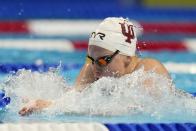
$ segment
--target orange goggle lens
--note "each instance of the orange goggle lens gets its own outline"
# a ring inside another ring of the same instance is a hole
[[[102,66],[103,66],[107,65],[107,61],[103,59],[99,59],[97,62],[97,64],[98,64]]]

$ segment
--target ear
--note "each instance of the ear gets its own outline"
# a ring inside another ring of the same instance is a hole
[[[129,56],[126,56],[124,60],[124,66],[125,68],[129,66],[132,60],[133,59]]]

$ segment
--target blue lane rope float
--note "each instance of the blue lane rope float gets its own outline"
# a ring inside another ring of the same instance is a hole
[[[196,97],[196,91],[195,93],[191,93],[192,95]]]
[[[163,123],[153,124],[153,123],[137,124],[138,123],[134,124],[127,124],[121,123],[123,124],[105,124],[106,127],[111,131],[161,131],[159,130],[164,131],[195,131],[196,129],[196,124],[190,123],[168,123],[170,124]]]
[[[0,100],[5,96],[5,92],[2,90],[0,90]]]
[[[50,70],[48,69],[52,67],[56,68],[60,65],[56,64],[44,64],[40,65],[32,64],[0,64],[0,73],[9,73],[15,71],[13,72],[17,72],[20,69],[31,69],[33,71],[42,71],[44,72]],[[75,63],[71,64],[65,64],[61,65],[61,69],[64,71],[75,69],[79,69],[81,68],[83,64],[80,64]]]
[[[0,90],[0,110],[4,109],[10,102],[11,101],[10,97],[5,97],[5,91],[4,90]]]

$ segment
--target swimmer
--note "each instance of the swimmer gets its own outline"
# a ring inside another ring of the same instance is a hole
[[[123,18],[109,17],[104,20],[91,35],[89,39],[88,52],[86,62],[83,67],[76,81],[75,85],[75,89],[82,91],[88,83],[92,83],[100,78],[105,76],[116,77],[120,77],[124,75],[129,74],[137,70],[142,67],[145,71],[149,71],[153,70],[153,71],[170,79],[170,75],[164,66],[158,61],[154,59],[148,58],[141,58],[136,55],[136,49],[137,39],[136,28],[133,23],[128,20]],[[19,114],[23,116],[31,113],[35,111],[38,111],[51,105],[53,103],[45,100],[37,100],[29,103],[19,111]],[[148,80],[143,83],[149,85],[150,85],[152,80]]]

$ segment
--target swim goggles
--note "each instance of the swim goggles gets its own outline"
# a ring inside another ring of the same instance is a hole
[[[100,66],[101,67],[107,66],[112,60],[114,57],[116,55],[121,51],[117,50],[111,55],[108,55],[100,57],[95,60],[93,60],[95,59],[90,56],[88,54],[87,57],[88,58],[92,61],[92,64],[96,64]]]

